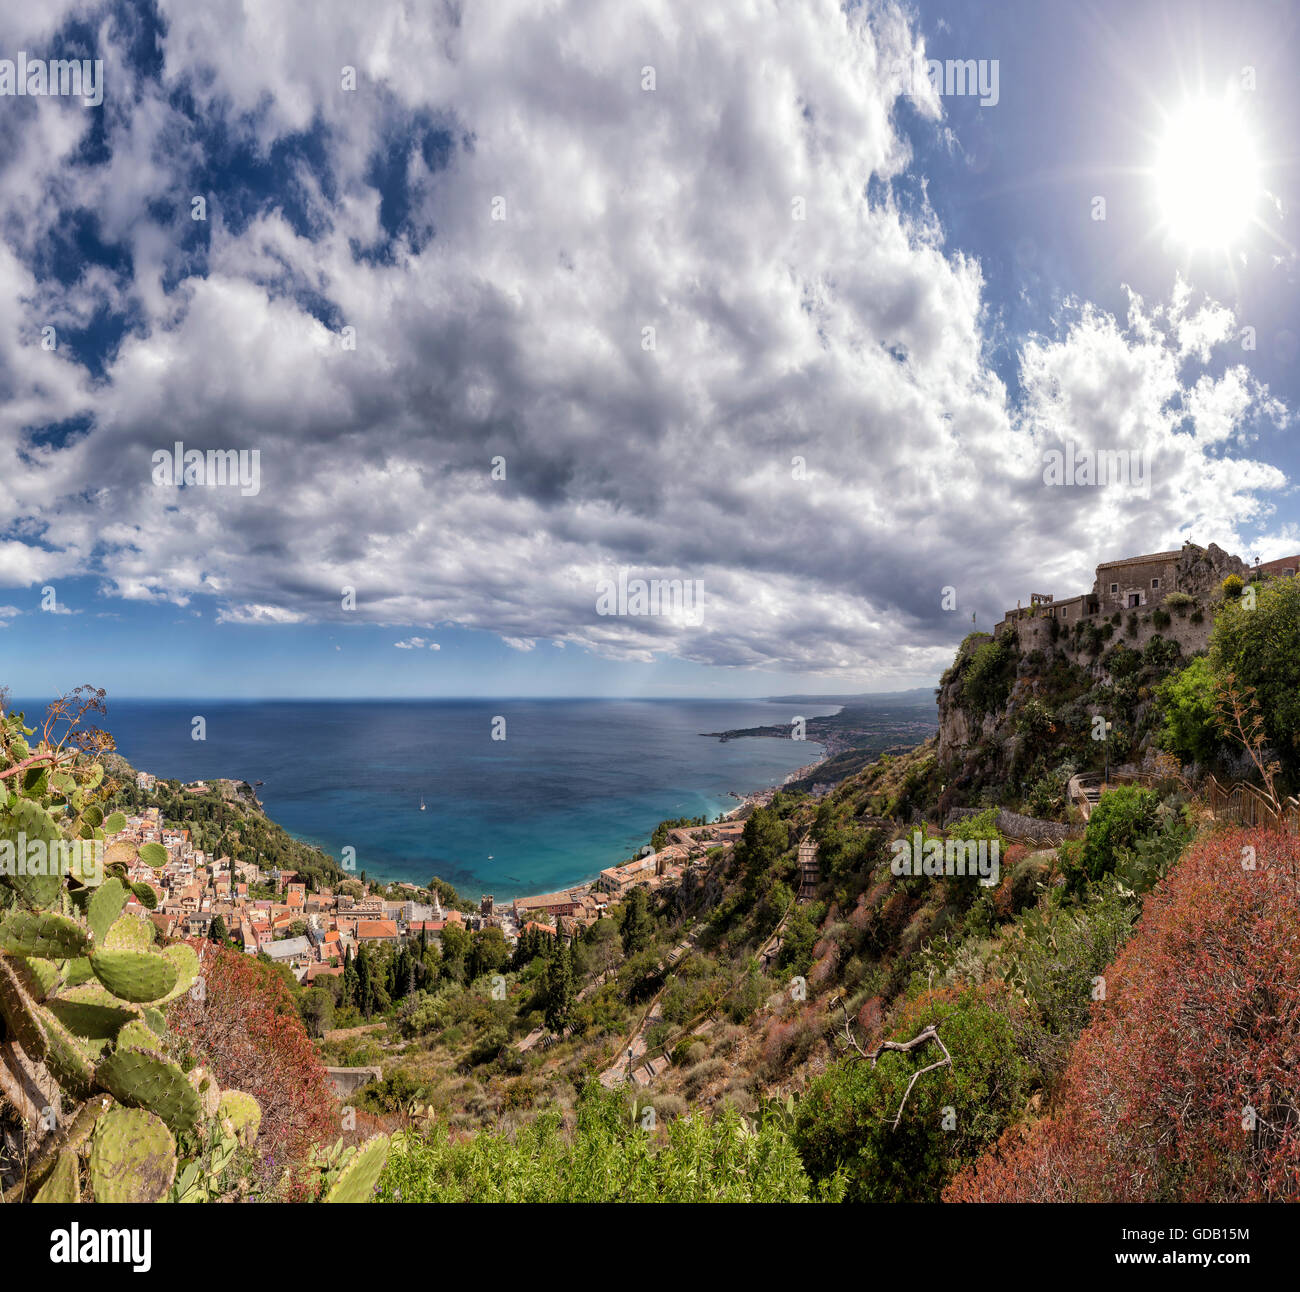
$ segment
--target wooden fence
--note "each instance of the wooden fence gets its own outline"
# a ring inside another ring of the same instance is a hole
[[[1261,787],[1249,782],[1237,781],[1224,785],[1211,775],[1204,782],[1205,797],[1212,816],[1216,819],[1248,827],[1256,826],[1300,833],[1300,800],[1292,796],[1276,805]],[[1099,776],[1078,776],[1071,783],[1071,799],[1080,806],[1086,821],[1096,801],[1095,797],[1089,802],[1086,796],[1090,788],[1097,797],[1103,789],[1116,784],[1138,784],[1153,786],[1170,778],[1144,773],[1114,773],[1107,784],[1103,785]]]
[[[1206,782],[1209,807],[1216,820],[1224,820],[1245,826],[1261,826],[1281,831],[1300,832],[1300,800],[1292,796],[1276,805],[1260,787],[1246,782],[1234,782],[1226,786],[1210,775]]]

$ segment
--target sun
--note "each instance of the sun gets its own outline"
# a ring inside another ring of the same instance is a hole
[[[1229,99],[1198,98],[1190,101],[1169,118],[1159,147],[1154,170],[1158,203],[1163,224],[1174,239],[1193,249],[1230,246],[1241,239],[1254,217],[1261,192],[1259,160],[1248,123],[1240,109]]]

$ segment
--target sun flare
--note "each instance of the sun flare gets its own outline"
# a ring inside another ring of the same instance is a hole
[[[1192,248],[1228,247],[1242,236],[1253,218],[1261,190],[1258,157],[1247,120],[1231,101],[1202,98],[1191,101],[1168,120],[1155,163],[1157,198],[1163,224],[1174,238]]]

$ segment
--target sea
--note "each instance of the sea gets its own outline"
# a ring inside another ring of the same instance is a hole
[[[570,887],[636,854],[662,819],[704,816],[710,820],[738,806],[737,796],[780,783],[792,772],[821,758],[824,749],[815,742],[763,737],[718,741],[700,733],[775,724],[838,712],[838,705],[795,705],[756,700],[456,699],[386,701],[110,701],[106,717],[95,720],[113,735],[119,751],[136,769],[183,781],[224,777],[262,783],[256,791],[270,817],[295,836],[342,860],[344,847],[355,848],[356,866],[371,878],[424,884],[437,875],[473,900],[490,893],[500,900]],[[196,716],[204,720],[206,740],[192,739]],[[41,708],[27,704],[28,723]]]

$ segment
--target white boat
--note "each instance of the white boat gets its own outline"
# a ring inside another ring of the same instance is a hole
[[[421,797],[420,804],[420,811],[426,811],[426,805],[423,797]]]

